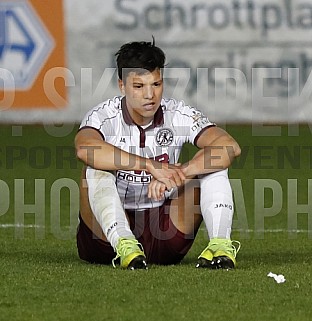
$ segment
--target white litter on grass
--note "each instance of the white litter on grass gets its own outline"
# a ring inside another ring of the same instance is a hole
[[[274,278],[277,283],[284,283],[286,280],[284,276],[284,275],[279,274],[281,275],[274,274],[276,273],[269,272],[267,276],[273,278]]]

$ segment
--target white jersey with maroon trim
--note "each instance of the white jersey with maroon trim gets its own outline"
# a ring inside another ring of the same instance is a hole
[[[163,98],[161,101],[161,107],[157,110],[152,123],[146,126],[139,126],[134,123],[125,105],[125,98],[117,96],[98,105],[89,111],[84,118],[80,126],[80,130],[86,127],[90,127],[99,131],[105,141],[127,152],[156,160],[162,162],[168,162],[173,164],[178,162],[181,149],[184,143],[188,142],[196,145],[197,140],[203,130],[216,124],[210,122],[206,116],[201,113],[198,109],[187,105],[182,101],[177,101],[173,99],[167,99]],[[116,184],[120,197],[125,209],[140,209],[157,207],[163,204],[163,201],[155,201],[147,197],[148,184],[151,182],[151,175],[144,171],[128,171],[118,170],[116,173]],[[118,155],[115,155],[115,162],[118,162]]]

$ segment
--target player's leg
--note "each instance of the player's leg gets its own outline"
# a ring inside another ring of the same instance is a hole
[[[182,217],[178,213],[178,207],[184,208],[185,204],[181,202],[182,197],[173,199],[166,199],[162,206],[141,211],[128,211],[131,227],[137,238],[144,246],[145,252],[148,262],[153,264],[170,265],[180,263],[191,247],[193,243],[199,226],[202,220],[202,216],[199,212],[199,205],[197,205],[198,214],[194,217],[191,213],[192,219],[187,218],[190,223],[182,222]],[[193,213],[194,207],[187,205]],[[179,195],[184,194],[184,189],[181,189]],[[177,205],[180,200],[180,206]],[[198,197],[199,200],[199,193],[197,193]]]
[[[200,185],[198,179],[188,179],[183,186],[174,192],[171,196],[170,218],[174,226],[181,232],[186,235],[191,235],[196,233],[202,221],[202,218],[200,204]]]
[[[87,168],[85,177],[86,179],[86,187],[88,195],[88,205],[104,235],[104,242],[106,239],[117,254],[115,258],[120,258],[121,267],[128,268],[146,268],[146,262],[144,253],[132,232],[130,228],[126,214],[121,203],[115,182],[115,176],[109,172],[97,170],[91,168]],[[92,228],[97,224],[92,224]]]
[[[170,265],[179,263],[188,252],[192,245],[199,227],[202,221],[202,217],[200,213],[199,198],[199,183],[193,180],[189,180],[187,184],[174,193],[172,197],[167,198],[162,206],[143,210],[127,210],[129,220],[131,229],[139,242],[143,244],[148,263],[154,264]],[[194,182],[198,184],[196,189],[194,185]],[[188,200],[183,196],[188,195]]]
[[[226,268],[224,269],[234,268],[236,264],[236,254],[240,247],[236,248],[231,240],[231,235],[232,221],[234,209],[232,191],[228,177],[227,170],[222,171],[200,177],[200,185],[201,189],[200,200],[202,216],[205,223],[210,241],[208,245],[200,255],[198,259],[197,267],[218,268]]]
[[[187,180],[187,182],[177,190],[176,189],[170,197],[170,205],[166,207],[166,211],[167,215],[159,217],[165,221],[159,224],[161,227],[156,239],[160,239],[159,243],[159,252],[164,256],[170,257],[170,261],[164,263],[167,264],[175,264],[182,260],[192,246],[202,220],[202,216],[200,210],[200,205],[199,200],[200,196],[199,181],[195,179]],[[159,226],[152,222],[151,226]],[[157,259],[163,262],[163,258],[159,258]],[[152,234],[156,234],[155,230]]]

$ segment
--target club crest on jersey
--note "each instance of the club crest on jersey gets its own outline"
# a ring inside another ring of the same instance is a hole
[[[156,135],[156,141],[159,146],[169,146],[173,141],[173,132],[171,129],[167,128],[163,128],[159,130]]]

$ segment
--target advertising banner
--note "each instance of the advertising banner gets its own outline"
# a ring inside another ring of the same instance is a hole
[[[254,122],[267,123],[312,122],[311,96],[312,88],[312,2],[305,0],[110,0],[104,2],[99,0],[80,1],[64,0],[67,41],[65,46],[68,59],[66,88],[70,90],[68,107],[60,110],[49,110],[37,109],[31,113],[23,113],[18,116],[11,112],[2,113],[0,119],[9,121],[21,117],[25,121],[49,119],[54,122],[79,122],[87,110],[104,100],[119,94],[114,54],[123,43],[131,41],[151,41],[154,36],[157,45],[165,51],[167,58],[165,77],[165,95],[184,100],[188,104],[196,106],[208,115],[210,119],[217,122],[234,123],[247,123]],[[31,70],[29,77],[25,84],[20,74],[15,85],[21,84],[15,98],[16,105],[45,106],[54,99],[61,105],[62,90],[54,87],[51,80],[55,79],[64,85],[64,79],[51,75],[49,84],[51,95],[45,95],[46,101],[31,100],[32,95],[18,96],[26,93],[26,87],[34,87],[35,78],[42,90],[43,75],[54,66],[53,62],[57,55],[57,66],[64,66],[62,40],[57,40],[62,34],[62,28],[54,15],[50,15],[51,7],[60,5],[59,1],[33,1],[32,6],[39,10],[43,9],[41,16],[46,26],[40,33],[45,42],[42,51],[37,53],[39,61]],[[9,52],[31,62],[35,51],[28,40],[26,48],[18,50],[12,45]],[[26,40],[30,38],[35,38],[33,28],[28,29],[19,27]],[[0,63],[4,63],[4,49],[0,50]],[[2,15],[11,8],[7,4],[2,11]],[[23,25],[25,20],[19,18]]]

